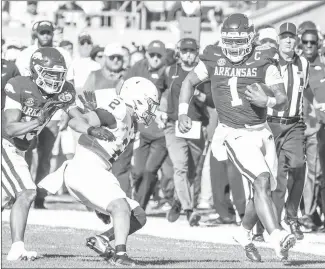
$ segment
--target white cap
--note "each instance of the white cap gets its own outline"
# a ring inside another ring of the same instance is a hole
[[[278,44],[279,43],[278,36],[276,29],[272,28],[265,28],[260,30],[259,31],[259,41],[260,41],[267,38],[273,40]]]
[[[107,56],[115,55],[119,55],[123,56],[124,55],[124,51],[121,45],[117,43],[111,43],[113,44],[109,44],[105,47],[104,51],[104,55]]]

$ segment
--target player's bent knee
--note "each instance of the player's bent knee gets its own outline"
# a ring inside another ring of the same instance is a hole
[[[16,202],[17,200],[24,201],[27,203],[33,202],[35,200],[36,196],[37,193],[35,189],[27,189],[22,191],[17,195]]]
[[[107,211],[112,214],[114,215],[116,213],[124,213],[130,215],[131,215],[131,210],[128,203],[127,203],[126,199],[122,198],[118,199],[117,199],[109,203],[109,204],[107,207]]]
[[[145,225],[147,220],[145,211],[139,206],[135,208],[134,208],[131,213],[137,220],[138,222],[141,226],[142,228]]]
[[[257,193],[262,192],[266,192],[270,191],[270,173],[266,172],[261,174],[254,180],[254,182],[253,187]]]

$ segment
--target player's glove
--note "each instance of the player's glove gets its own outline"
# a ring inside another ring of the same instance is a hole
[[[49,99],[41,109],[37,118],[39,125],[41,125],[45,123],[47,119],[49,119],[53,114],[55,110],[57,105],[62,103],[60,101],[50,100]]]
[[[84,91],[84,98],[82,95],[78,95],[78,96],[84,107],[85,112],[94,111],[97,107],[97,102],[95,92],[88,91]]]
[[[108,130],[106,128],[100,127],[89,127],[87,131],[88,135],[94,136],[95,137],[101,140],[110,141],[108,142],[115,141],[116,139],[116,138],[113,133],[112,133]]]

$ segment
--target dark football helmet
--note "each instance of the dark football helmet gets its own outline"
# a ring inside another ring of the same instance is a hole
[[[247,55],[252,51],[252,45],[255,35],[255,30],[254,25],[251,24],[247,16],[239,13],[235,13],[226,18],[222,26],[221,31],[221,41],[220,45],[226,57],[231,61],[236,63],[241,61]]]
[[[44,47],[36,50],[32,55],[30,61],[30,65],[31,75],[33,80],[45,93],[49,94],[53,94],[58,93],[61,91],[65,81],[67,70],[65,60],[61,53],[56,49],[52,47]]]

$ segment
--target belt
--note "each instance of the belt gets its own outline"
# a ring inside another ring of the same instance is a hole
[[[293,117],[287,118],[272,116],[268,116],[267,119],[268,122],[279,123],[285,125],[292,124],[297,122],[301,120],[301,118],[299,117]]]

